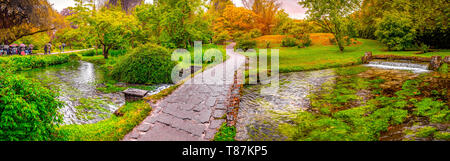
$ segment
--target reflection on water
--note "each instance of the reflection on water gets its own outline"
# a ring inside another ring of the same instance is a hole
[[[104,79],[101,71],[96,69],[96,66],[91,63],[81,61],[78,63],[73,63],[34,70],[22,72],[21,74],[29,78],[34,78],[50,88],[50,89],[59,91],[60,96],[57,98],[61,101],[65,103],[65,105],[60,111],[64,116],[64,124],[84,124],[97,122],[109,117],[111,114],[121,106],[125,104],[124,96],[120,93],[104,94],[96,91],[96,84]]]

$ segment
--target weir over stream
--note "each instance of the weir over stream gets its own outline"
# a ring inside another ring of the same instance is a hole
[[[443,58],[440,56],[425,57],[415,56],[410,56],[388,55],[372,55],[372,52],[366,52],[364,56],[361,59],[363,64],[368,64],[377,65],[380,67],[386,67],[393,66],[392,70],[397,68],[395,67],[402,67],[397,69],[405,68],[406,69],[412,69],[416,68],[420,69],[424,69],[423,64],[424,66],[427,62],[426,69],[431,70],[438,70],[441,66],[442,64],[446,63],[450,63],[450,56],[446,56]],[[370,62],[374,60],[388,60],[383,62],[396,61],[397,61],[397,62],[387,63],[380,63],[380,61],[373,63],[374,62]],[[416,65],[418,64],[422,64],[423,65]],[[398,62],[398,61],[404,61],[402,62]]]

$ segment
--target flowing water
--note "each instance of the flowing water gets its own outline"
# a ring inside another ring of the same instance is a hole
[[[331,85],[335,83],[336,74],[333,69],[320,70],[302,72],[284,73],[280,74],[280,86],[279,90],[274,92],[269,95],[262,95],[260,91],[264,87],[269,85],[253,85],[245,87],[242,92],[240,107],[238,115],[236,140],[241,140],[285,140],[286,138],[279,133],[277,129],[280,123],[290,123],[290,118],[294,118],[296,113],[299,111],[308,109],[310,106],[310,102],[308,95],[320,89],[320,87],[326,83]],[[429,72],[427,64],[421,63],[414,63],[403,61],[396,61],[392,62],[384,61],[374,61],[364,66],[372,67],[376,71],[380,70],[393,72],[406,70],[411,72],[415,75],[419,73]]]
[[[429,70],[428,69],[428,63],[414,62],[410,61],[406,61],[400,60],[394,61],[374,60],[364,66],[366,66],[373,67],[386,69],[405,70],[411,71],[414,73],[425,73],[431,71]]]
[[[95,123],[110,117],[114,111],[125,104],[125,97],[121,92],[115,93],[108,93],[108,94],[100,92],[96,89],[99,83],[103,82],[105,78],[102,71],[98,69],[98,66],[88,62],[81,61],[77,63],[71,63],[28,71],[20,72],[26,77],[40,81],[45,86],[46,86],[52,90],[58,91],[59,95],[58,99],[64,103],[64,107],[60,109],[60,112],[63,116],[64,124],[86,124]],[[161,90],[168,87],[165,85],[161,86],[158,86],[155,91],[150,91],[150,93],[157,93]]]
[[[303,72],[285,73],[280,74],[280,85],[279,90],[267,95],[262,95],[260,91],[264,87],[268,85],[255,85],[249,86],[243,89],[238,117],[237,130],[237,140],[284,140],[285,138],[277,132],[277,128],[280,123],[288,123],[299,111],[306,110],[309,106],[310,102],[308,96],[314,91],[320,88],[323,83],[334,83],[336,75],[333,69],[326,69],[328,70],[323,70]]]

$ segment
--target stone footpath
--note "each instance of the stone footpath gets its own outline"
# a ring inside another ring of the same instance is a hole
[[[165,98],[157,104],[152,106],[153,110],[150,115],[142,123],[136,127],[128,134],[124,137],[123,141],[205,141],[212,140],[215,134],[220,127],[226,120],[229,101],[233,95],[232,91],[235,84],[235,76],[236,72],[245,62],[245,57],[235,52],[233,48],[235,44],[227,45],[227,53],[229,57],[226,62],[219,64],[196,75],[182,85],[170,95]]]

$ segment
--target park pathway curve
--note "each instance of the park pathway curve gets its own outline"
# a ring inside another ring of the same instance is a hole
[[[182,85],[170,95],[165,98],[157,104],[152,106],[153,110],[149,116],[139,125],[134,128],[131,132],[124,137],[123,141],[205,141],[212,140],[215,134],[220,127],[226,120],[228,101],[231,96],[235,82],[236,71],[240,70],[245,62],[245,57],[239,54],[234,52],[234,43],[227,46],[227,55],[230,57],[224,62],[208,69],[203,72],[196,75]]]
[[[74,50],[62,52],[53,52],[49,54],[51,55],[59,54],[74,53],[80,52],[83,51],[92,50],[95,48],[90,48],[86,49]],[[43,53],[38,53],[35,55],[46,55]]]

